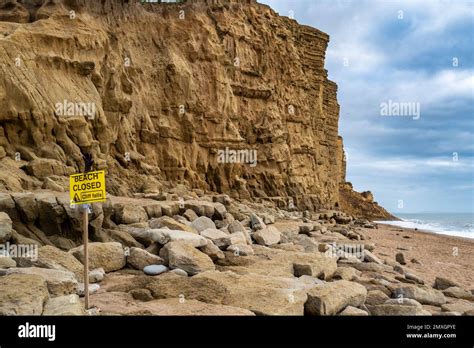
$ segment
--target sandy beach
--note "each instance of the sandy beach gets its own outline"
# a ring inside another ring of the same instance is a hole
[[[474,290],[474,240],[472,239],[457,237],[410,229],[406,229],[390,225],[378,224],[378,229],[362,229],[364,233],[376,246],[374,253],[382,259],[380,260],[386,260],[390,263],[395,263],[395,255],[401,251],[405,255],[407,262],[406,268],[410,269],[427,283],[432,285],[436,277],[439,276],[451,279],[467,289]],[[412,262],[413,259],[420,263]]]

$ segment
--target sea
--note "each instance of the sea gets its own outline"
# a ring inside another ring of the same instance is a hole
[[[474,239],[474,213],[422,213],[414,214],[397,214],[396,216],[402,220],[400,221],[377,221],[377,222],[404,228],[415,229],[447,235],[456,236]]]

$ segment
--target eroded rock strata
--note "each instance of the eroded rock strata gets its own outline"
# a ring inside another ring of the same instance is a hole
[[[329,38],[327,34],[277,14],[270,7],[251,1],[188,1],[182,4],[142,4],[138,1],[20,0],[3,2],[0,6],[0,66],[0,154],[1,160],[0,189],[8,190],[67,187],[67,175],[84,169],[83,154],[93,154],[96,169],[106,169],[108,174],[108,192],[117,195],[158,191],[162,184],[184,183],[188,187],[228,194],[239,199],[271,199],[281,205],[313,210],[340,207],[339,185],[345,181],[345,166],[342,139],[338,137],[339,106],[337,102],[337,85],[328,79],[324,65],[325,53]],[[228,157],[222,164],[218,154],[227,151],[241,151],[236,160]],[[255,154],[256,165],[242,162],[249,153]]]

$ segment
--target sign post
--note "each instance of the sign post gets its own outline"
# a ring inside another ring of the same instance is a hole
[[[89,260],[88,245],[89,205],[91,203],[106,202],[105,171],[98,171],[96,172],[88,172],[80,174],[75,174],[70,176],[70,200],[72,205],[81,205],[83,209],[83,215],[82,220],[83,224],[84,272],[84,283],[85,305],[85,309],[89,310]]]
[[[84,283],[85,305],[85,309],[88,310],[89,308],[89,268],[88,245],[88,217],[89,213],[87,205],[83,205],[83,237],[84,259]]]

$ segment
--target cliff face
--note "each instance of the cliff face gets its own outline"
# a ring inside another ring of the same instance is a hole
[[[373,194],[369,191],[363,192],[361,193],[354,191],[351,183],[345,183],[340,185],[339,192],[340,209],[351,216],[358,218],[364,218],[372,220],[397,220],[399,219],[392,215],[377,203],[374,200]]]
[[[96,169],[108,170],[108,191],[116,195],[157,191],[163,184],[182,183],[190,187],[226,193],[236,198],[271,198],[284,205],[292,202],[302,210],[339,207],[339,185],[345,181],[345,165],[342,141],[338,136],[339,109],[336,84],[328,79],[324,65],[325,53],[329,38],[325,33],[280,16],[268,7],[251,1],[188,1],[182,4],[142,4],[138,1],[38,0],[0,1],[0,190],[29,190],[41,187],[66,187],[68,174],[83,170],[83,154],[92,153]],[[240,150],[241,160],[233,158],[234,151]]]

